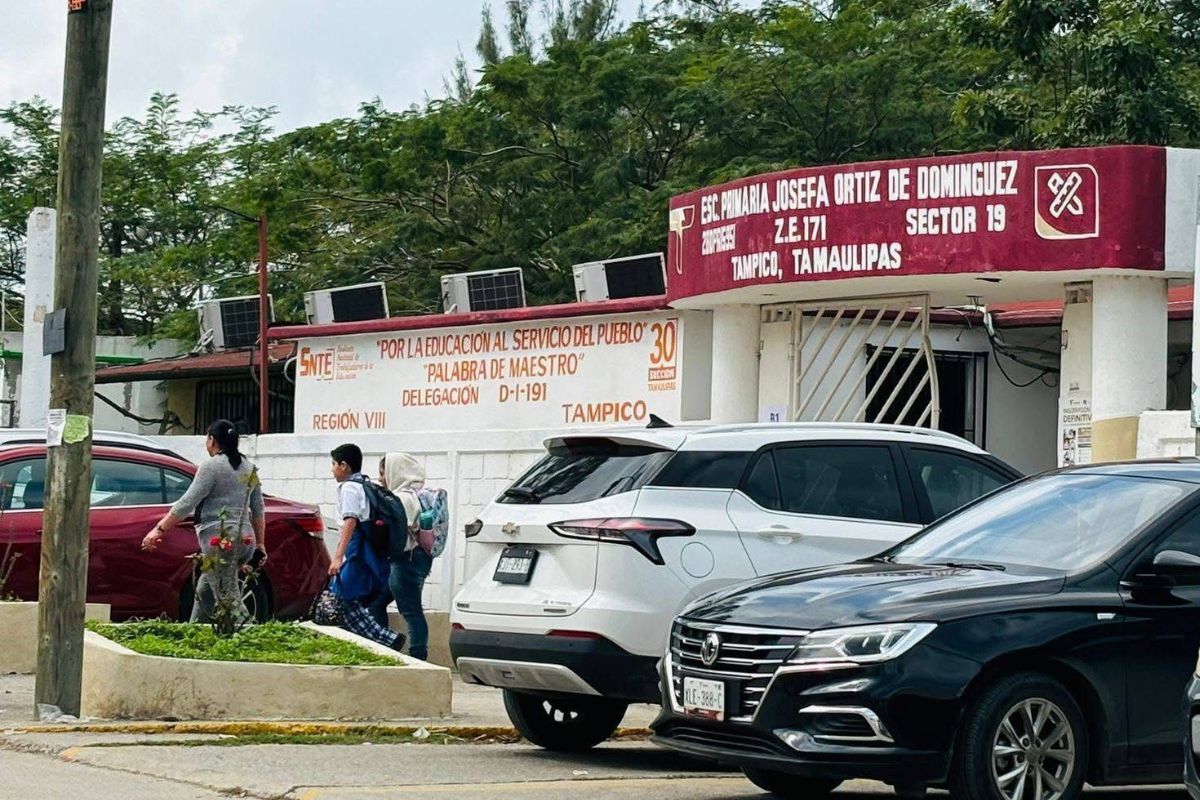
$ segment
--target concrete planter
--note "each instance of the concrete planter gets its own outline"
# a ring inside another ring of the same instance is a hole
[[[36,673],[38,617],[38,602],[0,602],[0,644],[0,674],[11,673]],[[86,620],[109,621],[110,607],[106,604],[87,604],[85,614]]]
[[[384,720],[447,716],[451,710],[452,679],[449,670],[400,655],[403,666],[390,667],[374,666],[351,667],[209,661],[141,655],[90,631],[85,637],[82,706],[83,717],[116,719],[205,719]],[[354,642],[373,651],[396,657],[395,652],[338,628],[305,625],[330,636]]]
[[[426,610],[425,615],[429,628],[429,654],[428,663],[453,669],[449,648],[450,620],[449,612],[430,611]],[[389,626],[391,630],[407,634],[407,625],[402,616],[396,610],[390,610],[389,615]],[[406,643],[404,653],[408,653],[408,644]]]

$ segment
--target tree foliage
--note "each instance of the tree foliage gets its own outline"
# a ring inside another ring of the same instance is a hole
[[[734,177],[796,166],[1010,148],[1058,147],[1131,142],[1194,146],[1200,143],[1200,15],[1194,0],[771,0],[741,11],[724,0],[668,0],[621,27],[612,0],[508,0],[483,10],[476,49],[482,67],[473,72],[461,56],[448,66],[444,97],[401,111],[368,101],[356,115],[274,136],[270,109],[234,107],[185,115],[171,94],[154,95],[141,119],[120,119],[110,130],[105,161],[101,324],[104,332],[187,336],[194,324],[188,310],[205,291],[229,295],[254,290],[255,227],[231,211],[268,214],[271,224],[272,289],[281,318],[301,319],[303,291],[372,280],[386,280],[394,313],[432,312],[440,308],[439,277],[447,272],[521,266],[532,303],[559,301],[573,296],[570,266],[581,261],[665,249],[667,200],[675,194]],[[35,202],[52,202],[56,154],[55,111],[37,99],[0,111],[0,283],[20,283],[25,218]]]

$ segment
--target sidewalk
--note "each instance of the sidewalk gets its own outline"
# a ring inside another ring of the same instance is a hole
[[[504,708],[501,691],[493,688],[464,684],[456,678],[453,688],[453,713],[449,717],[433,719],[395,720],[395,722],[428,723],[439,728],[512,728]],[[34,677],[30,675],[0,675],[0,730],[39,725],[34,712]],[[622,727],[636,729],[645,729],[658,713],[658,707],[647,705],[630,706]],[[120,721],[112,721],[114,725],[136,730],[138,723],[125,724]],[[110,721],[93,720],[84,722],[105,723]]]

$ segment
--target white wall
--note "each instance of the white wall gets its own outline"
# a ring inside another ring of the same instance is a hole
[[[1039,371],[1018,364],[1002,356],[1002,365],[993,353],[988,360],[988,377],[986,449],[1026,475],[1057,467],[1057,450],[1056,446],[1059,390],[1055,375],[1047,376],[1046,380],[1035,380]],[[1002,332],[1007,344],[1053,350],[1059,347],[1058,328],[1032,328]],[[1014,384],[1025,384],[1032,381],[1030,385],[1022,387]]]
[[[462,585],[464,566],[463,527],[542,454],[542,440],[563,430],[525,431],[380,433],[349,437],[334,435],[275,435],[244,438],[242,449],[257,463],[266,493],[319,506],[329,525],[334,525],[335,483],[330,474],[329,452],[336,446],[351,440],[364,450],[364,472],[375,476],[381,456],[388,452],[409,452],[425,465],[428,484],[448,490],[452,536],[445,553],[438,559],[426,584],[424,601],[427,608],[449,611],[453,593]],[[164,436],[152,438],[195,462],[206,457],[203,437]],[[327,543],[331,545],[335,537],[327,537]]]
[[[1002,372],[995,356],[990,354],[988,362],[985,443],[990,452],[1026,474],[1054,468],[1058,389],[1052,377],[1049,382],[1037,381],[1026,387],[1015,386],[1036,378],[1037,372],[1005,358]],[[759,369],[759,402],[762,407],[787,407],[789,399],[791,321],[764,322],[761,326],[762,348]],[[992,350],[983,330],[934,325],[929,332],[934,351],[980,353]],[[827,377],[809,410],[815,411],[840,372],[848,368],[851,360],[857,357],[865,362],[866,355],[858,355],[861,336],[856,334],[839,355],[831,369],[832,381]],[[1040,328],[1005,332],[1005,339],[1013,344],[1038,345],[1054,351],[1058,346],[1057,329]],[[867,397],[866,383],[854,389],[855,373],[844,382],[826,411],[825,419],[853,392],[849,410],[857,409]],[[806,350],[812,341],[813,350],[828,327],[827,323],[806,341]],[[830,354],[840,337],[836,330],[825,344],[822,353]],[[883,341],[885,331],[877,329],[870,338],[870,343],[878,344]],[[905,370],[907,362],[901,357],[893,369]],[[919,345],[918,333],[906,345],[911,348]],[[905,398],[898,398],[893,407],[902,409]],[[826,362],[820,362],[809,369],[823,370]],[[1012,382],[1003,376],[1006,371]]]
[[[136,416],[152,419],[161,418],[166,410],[166,393],[159,381],[144,381],[131,383],[97,384],[96,390]],[[140,343],[136,336],[99,336],[96,340],[97,356],[119,356],[152,359],[171,357],[182,352],[182,343],[169,340],[160,341],[150,346]],[[142,426],[98,399],[94,408],[94,428],[104,430],[148,434],[157,434],[158,425]],[[4,399],[19,399],[16,411],[26,399],[21,393],[26,367],[26,358],[4,359],[4,379],[0,396]],[[19,331],[0,332],[0,348],[24,354],[23,332]],[[33,418],[40,418],[44,426],[45,411],[34,412]],[[5,412],[0,422],[7,422],[9,416]]]
[[[97,384],[96,390],[134,415],[149,419],[163,418],[167,405],[167,396],[164,384],[158,381],[141,381],[131,383]],[[99,336],[96,343],[97,355],[137,357],[149,360],[171,357],[183,352],[183,343],[171,340],[160,341],[150,346],[139,343],[136,337]],[[94,411],[94,424],[97,429],[146,434],[156,434],[160,428],[156,425],[140,425],[97,399]]]
[[[1195,431],[1190,425],[1190,411],[1147,411],[1140,414],[1139,421],[1137,452],[1137,459],[1196,455]]]

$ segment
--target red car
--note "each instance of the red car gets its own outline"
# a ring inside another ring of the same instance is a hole
[[[113,619],[168,617],[172,619],[188,619],[193,603],[193,561],[187,558],[199,550],[192,522],[180,522],[153,554],[141,550],[142,539],[189,486],[197,469],[191,462],[140,437],[98,433],[94,441],[87,601],[110,604]],[[258,620],[296,618],[305,613],[326,577],[330,559],[323,540],[324,522],[317,507],[265,496],[269,558],[259,578],[244,587],[247,606]],[[0,560],[8,550],[13,569],[3,592],[24,600],[37,600],[46,469],[45,433],[6,431],[0,442]]]

